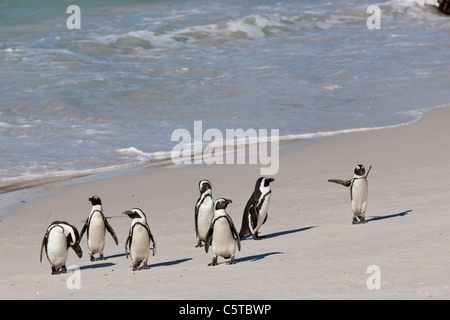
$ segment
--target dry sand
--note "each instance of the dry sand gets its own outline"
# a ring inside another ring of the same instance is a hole
[[[225,197],[233,199],[227,210],[239,229],[243,209],[259,175],[259,167],[255,165],[203,165],[172,169],[152,168],[137,169],[110,177],[79,182],[58,187],[46,196],[19,205],[14,213],[0,218],[0,299],[450,299],[450,217],[449,213],[450,135],[450,110],[444,109],[426,115],[422,121],[401,127],[340,135],[302,147],[289,149],[280,155],[280,169],[272,185],[272,200],[267,223],[259,231],[268,238],[259,242],[246,237],[242,242],[242,250],[236,254],[237,264],[230,266],[220,257],[218,267],[207,267],[213,253],[206,254],[203,248],[195,248],[194,205],[198,197],[198,181],[207,178],[213,183],[213,197]],[[47,226],[54,220],[67,220],[80,230],[90,211],[89,197],[95,194],[102,198],[106,216],[118,216],[124,210],[139,206],[146,214],[157,244],[157,255],[148,259],[151,269],[133,272],[124,254],[124,245],[131,219],[124,217],[114,217],[109,220],[119,238],[117,247],[108,233],[104,261],[90,262],[85,237],[81,245],[85,255],[80,259],[70,250],[67,266],[76,265],[81,271],[52,276],[50,265],[45,257],[39,263],[40,245]],[[326,181],[330,178],[351,179],[354,166],[359,163],[373,166],[369,179],[369,203],[366,215],[368,222],[362,225],[352,225],[349,189]],[[373,265],[379,266],[381,289],[369,289],[367,268]],[[66,282],[79,276],[80,289],[69,289]]]

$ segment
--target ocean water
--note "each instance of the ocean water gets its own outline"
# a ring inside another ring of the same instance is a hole
[[[396,0],[380,2],[340,0],[333,1],[311,0],[268,1],[244,0],[211,1],[207,0],[123,1],[0,0],[0,185],[49,177],[116,170],[137,164],[147,165],[158,159],[166,159],[177,142],[171,140],[172,132],[181,127],[193,132],[194,121],[202,121],[203,128],[232,129],[278,129],[281,136],[291,139],[310,138],[329,132],[399,125],[420,119],[422,110],[450,103],[450,17],[439,13],[434,0]],[[73,4],[80,6],[81,29],[69,29],[67,7]],[[381,9],[380,29],[369,29],[366,23],[371,14],[366,8],[375,4]]]

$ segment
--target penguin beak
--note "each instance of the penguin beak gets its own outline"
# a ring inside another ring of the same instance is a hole
[[[226,199],[227,204],[232,203],[232,200],[230,199]]]

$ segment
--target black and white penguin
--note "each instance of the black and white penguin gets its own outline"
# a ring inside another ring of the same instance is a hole
[[[42,262],[42,253],[44,248],[48,260],[52,267],[52,274],[67,273],[66,264],[68,253],[70,247],[74,250],[78,257],[82,258],[82,250],[79,245],[80,237],[77,229],[73,226],[64,221],[54,221],[47,229],[41,245],[40,262]]]
[[[214,219],[207,234],[205,241],[205,250],[208,254],[209,247],[212,246],[213,256],[213,261],[207,266],[213,266],[218,265],[217,260],[219,255],[230,260],[229,264],[235,264],[235,257],[236,245],[239,251],[241,248],[239,236],[231,218],[226,212],[225,210],[228,204],[233,202],[229,199],[221,198],[216,200],[215,205]]]
[[[275,180],[272,178],[260,177],[256,182],[254,191],[252,194],[245,207],[243,214],[241,229],[239,235],[241,239],[247,234],[251,233],[254,239],[258,240],[266,238],[258,235],[258,232],[262,225],[267,221],[271,195],[270,183]]]
[[[81,239],[87,230],[87,244],[90,256],[90,261],[100,260],[104,260],[103,252],[105,245],[105,238],[106,230],[110,233],[114,240],[117,246],[118,244],[118,239],[112,227],[111,227],[103,213],[102,204],[101,200],[98,196],[94,196],[88,199],[92,203],[92,208],[90,213],[81,231],[80,238]],[[99,258],[95,259],[93,255],[99,252]]]
[[[128,251],[130,251],[130,256],[133,262],[132,266],[134,271],[144,269],[148,269],[147,261],[148,261],[150,249],[150,243],[153,242],[153,257],[156,253],[156,244],[150,229],[148,225],[146,216],[142,210],[137,208],[122,212],[129,216],[132,220],[129,232],[125,245],[125,250],[126,258],[128,258]]]
[[[365,166],[359,163],[354,170],[354,174],[353,178],[349,180],[331,179],[327,181],[340,184],[346,187],[350,187],[351,201],[351,206],[353,213],[353,218],[352,223],[354,224],[365,223],[365,213],[367,208],[368,188],[368,184],[367,177],[372,167],[371,165],[366,175]]]
[[[212,196],[212,187],[210,181],[206,180],[201,180],[199,183],[200,196],[197,201],[195,207],[195,229],[198,240],[196,247],[201,247],[205,241],[206,237],[214,217],[214,202]]]

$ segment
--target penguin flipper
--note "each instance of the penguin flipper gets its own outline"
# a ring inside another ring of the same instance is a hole
[[[241,247],[239,235],[238,235],[236,231],[236,239],[238,250],[239,252],[241,249]]]
[[[243,215],[241,228],[239,233],[239,237],[242,238],[246,235],[250,233],[251,233],[250,227],[249,224],[249,211],[251,207],[255,205],[255,201],[252,193],[252,196],[248,201],[244,210]]]
[[[47,231],[42,241],[40,253],[40,262],[42,262],[42,255],[44,247],[46,247],[48,242],[48,233]]]
[[[248,212],[247,207],[244,211],[243,216],[241,228],[239,234],[240,238],[244,237],[244,236],[250,232],[248,224]]]
[[[352,180],[348,180],[334,179],[329,179],[328,182],[330,182],[343,185],[343,186],[348,187],[351,185]]]
[[[371,164],[365,176],[366,180],[372,168],[372,166]]]
[[[156,252],[156,243],[151,232],[149,227],[147,228],[150,239],[153,244],[153,250],[152,255],[155,256]]]
[[[214,225],[215,221],[213,221],[207,233],[205,240],[205,251],[207,254],[209,249],[210,243],[210,238],[211,240],[213,235]]]
[[[258,213],[259,213],[258,209],[256,205],[252,205],[249,210],[250,220],[251,222],[251,226],[253,230],[256,228],[258,220]]]
[[[265,224],[266,220],[267,222],[268,216],[268,211],[266,214],[265,220],[264,218],[263,224]]]
[[[125,253],[127,260],[128,258],[128,249],[129,245],[131,247],[132,231],[133,230],[130,230],[126,241],[125,244]]]
[[[231,231],[236,240],[237,246],[239,251],[241,250],[240,237],[237,231],[231,218],[229,216],[228,218],[230,225]]]
[[[80,242],[84,234],[87,229],[89,222],[88,224],[89,219],[90,218],[86,219],[85,223],[82,229],[81,228],[80,238]]]
[[[198,237],[199,232],[198,231],[198,215],[199,209],[197,204],[195,207],[195,217],[194,215],[195,221],[195,228],[196,236]]]
[[[106,219],[104,219],[104,223],[107,230],[109,232],[113,238],[117,246],[118,244],[118,239],[113,229]]]

